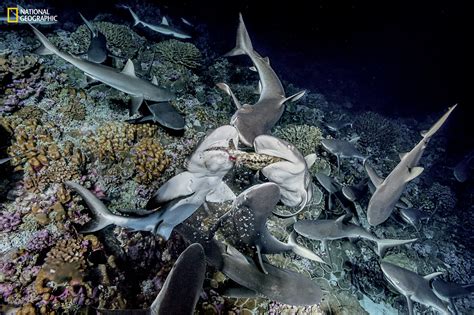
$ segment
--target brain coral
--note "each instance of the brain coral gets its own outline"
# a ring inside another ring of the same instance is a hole
[[[155,45],[154,50],[160,58],[166,61],[189,68],[196,68],[200,66],[201,54],[198,48],[192,44],[183,42],[173,39],[169,40],[163,41]]]

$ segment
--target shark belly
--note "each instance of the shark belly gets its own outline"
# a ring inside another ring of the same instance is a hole
[[[406,183],[399,184],[387,177],[384,183],[378,187],[373,195],[370,200],[367,211],[367,215],[368,221],[370,225],[375,226],[380,224],[387,220],[390,216],[396,204],[400,198],[406,186]]]

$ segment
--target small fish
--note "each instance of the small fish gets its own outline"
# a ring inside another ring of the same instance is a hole
[[[323,244],[323,248],[327,250],[327,241],[345,238],[356,239],[366,239],[375,242],[377,245],[376,253],[381,257],[383,257],[387,249],[391,247],[398,246],[414,242],[418,239],[401,240],[389,239],[380,239],[378,238],[361,227],[350,223],[347,221],[352,217],[349,215],[344,215],[335,220],[305,220],[297,221],[294,225],[294,230],[299,234],[307,238],[314,240],[320,240]]]

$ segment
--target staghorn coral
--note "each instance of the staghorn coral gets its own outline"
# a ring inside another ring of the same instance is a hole
[[[353,122],[353,127],[355,131],[360,137],[359,144],[365,148],[375,151],[386,149],[388,145],[396,148],[400,143],[402,133],[398,125],[397,125],[390,120],[379,114],[374,112],[365,112],[365,113],[358,115]]]
[[[24,55],[9,53],[0,56],[0,82],[9,77],[16,79],[27,76],[32,71],[36,70],[39,66],[38,61],[38,57],[35,55],[26,54]]]
[[[0,213],[0,232],[10,232],[17,229],[19,224],[21,224],[21,216],[19,212],[10,213],[8,212],[2,212],[4,213]]]
[[[163,149],[158,140],[151,138],[144,138],[136,144],[132,151],[132,161],[134,162],[136,170],[136,175],[135,180],[140,183],[148,184],[160,177],[162,173],[169,163],[169,158],[165,154]]]
[[[94,26],[106,37],[108,49],[109,49],[115,54],[127,58],[132,58],[140,48],[145,43],[145,39],[137,34],[127,26],[108,22],[93,22]],[[76,31],[71,34],[69,39],[62,45],[67,45],[70,52],[76,54],[85,52],[90,44],[90,30],[84,25],[80,25]]]
[[[86,116],[86,109],[85,102],[90,102],[91,100],[90,96],[83,91],[85,90],[80,90],[70,87],[61,89],[57,96],[58,100],[58,103],[61,103],[60,107],[59,112],[62,113],[65,120],[84,120]]]
[[[196,68],[200,66],[201,53],[197,47],[190,43],[186,43],[174,39],[170,39],[159,43],[154,46],[154,50],[161,59],[165,61],[171,62],[171,63],[189,68]]]
[[[317,127],[308,125],[290,125],[283,127],[279,127],[275,129],[274,135],[295,145],[296,148],[305,156],[309,154],[314,153],[321,142],[323,138],[321,130]]]

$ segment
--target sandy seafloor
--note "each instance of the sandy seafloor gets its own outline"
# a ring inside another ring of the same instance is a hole
[[[172,132],[158,125],[132,125],[127,122],[129,96],[104,85],[87,83],[82,72],[56,56],[38,56],[33,51],[39,44],[28,27],[2,28],[0,34],[0,115],[2,156],[15,156],[10,165],[2,165],[0,171],[0,304],[21,308],[21,314],[57,314],[83,312],[90,306],[105,308],[145,308],[151,304],[176,258],[185,247],[184,241],[176,234],[167,242],[146,232],[131,232],[115,226],[89,235],[76,232],[90,219],[90,213],[81,198],[63,185],[64,180],[75,180],[94,192],[114,212],[143,207],[153,192],[167,180],[184,169],[184,161],[209,131],[229,122],[235,108],[230,98],[214,86],[219,82],[227,82],[242,102],[252,104],[258,99],[258,75],[248,69],[250,64],[219,57],[224,52],[212,51],[202,27],[198,28],[197,37],[184,41],[174,40],[131,25],[131,21],[118,21],[106,14],[100,14],[93,23],[106,35],[110,52],[133,61],[138,76],[149,80],[155,74],[159,85],[176,90],[177,98],[172,103],[187,120],[183,133]],[[473,283],[473,180],[460,184],[453,178],[452,167],[457,161],[447,159],[446,140],[442,129],[430,142],[421,162],[426,171],[409,184],[403,196],[413,207],[422,209],[431,215],[430,220],[422,225],[419,231],[392,218],[370,231],[380,238],[419,238],[418,242],[389,250],[385,259],[423,275],[437,271],[444,271],[443,279],[459,283]],[[235,299],[222,297],[220,293],[227,280],[222,273],[208,267],[203,292],[197,306],[196,314],[320,314],[408,314],[405,298],[389,289],[383,277],[371,242],[345,240],[330,241],[331,266],[326,266],[289,254],[272,255],[268,258],[273,264],[305,274],[322,287],[325,296],[319,306],[300,308],[284,305],[263,299]],[[409,151],[421,138],[418,132],[429,128],[442,112],[430,113],[423,121],[385,117],[375,112],[361,112],[354,109],[348,98],[329,98],[323,94],[308,91],[305,97],[295,103],[289,103],[272,133],[292,143],[304,154],[317,153],[317,161],[310,171],[313,175],[319,171],[335,177],[341,184],[350,185],[366,177],[361,161],[343,158],[339,174],[335,158],[322,149],[321,138],[352,139],[357,136],[356,148],[369,157],[379,174],[387,175],[399,161],[398,153]],[[83,24],[69,24],[68,29],[41,27],[49,39],[63,51],[80,54],[88,47],[89,33]],[[336,218],[345,211],[338,206],[328,211],[326,195],[316,195],[314,202],[296,219]],[[206,230],[229,206],[213,204],[209,213],[201,209],[186,222]],[[254,172],[242,166],[233,169],[225,178],[237,194],[250,186]],[[267,225],[272,233],[283,241],[287,239],[293,221],[271,217]],[[473,314],[473,299],[456,299],[460,314]],[[325,124],[340,119],[354,124],[338,132],[331,131]],[[320,244],[299,237],[298,241],[324,257]],[[369,199],[368,195],[355,204],[362,222]],[[302,89],[289,82],[282,82],[288,96]],[[416,313],[429,314],[434,312],[415,302]],[[122,69],[124,60],[108,60],[111,66]],[[58,269],[54,275],[48,272],[53,265]],[[234,42],[233,32],[229,37],[229,43]]]

